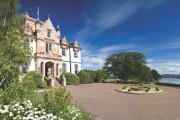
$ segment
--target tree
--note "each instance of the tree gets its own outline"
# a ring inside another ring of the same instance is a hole
[[[153,78],[155,82],[160,81],[158,80],[162,78],[161,77],[159,73],[157,73],[159,72],[153,69],[152,71],[151,69],[151,73]]]
[[[144,82],[148,83],[153,82],[153,77],[151,73],[151,69],[145,65],[142,64],[140,65],[136,68],[136,76],[139,82],[144,83]]]
[[[146,63],[144,55],[142,53],[134,52],[125,52],[121,53],[113,54],[108,57],[107,57],[104,69],[106,69],[109,74],[112,74],[117,77],[124,80],[127,80],[131,78],[135,78],[136,77],[136,73],[137,69],[139,66],[140,65],[142,65]]]
[[[24,26],[22,23],[23,18],[19,15],[18,14],[19,1],[17,0],[1,0],[0,11],[1,20],[0,21],[0,87],[3,88],[4,88],[9,85],[10,81],[17,81],[19,78],[20,70],[20,66],[23,64],[28,64],[30,60],[31,56],[31,51],[29,46],[29,42],[27,37],[24,32]]]
[[[7,30],[8,32],[8,27],[12,25],[13,23],[15,26],[19,18],[18,14],[18,10],[20,3],[19,5],[19,0],[1,0],[0,9],[0,25],[1,35],[4,34],[6,34]]]

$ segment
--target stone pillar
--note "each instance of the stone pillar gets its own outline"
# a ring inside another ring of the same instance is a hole
[[[56,70],[57,74],[56,74],[58,78],[59,76],[59,64],[57,62],[56,66]]]
[[[54,77],[56,77],[56,64],[54,62],[53,69],[54,73]]]
[[[45,64],[47,63],[44,63],[43,66],[43,77],[45,77]]]
[[[66,86],[66,78],[63,74],[63,80],[62,85],[65,86]]]

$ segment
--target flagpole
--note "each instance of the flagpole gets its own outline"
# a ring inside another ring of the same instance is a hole
[[[37,20],[39,20],[39,7],[38,5],[37,14]]]

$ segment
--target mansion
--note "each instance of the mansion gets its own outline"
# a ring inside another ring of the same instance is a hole
[[[30,63],[27,68],[27,71],[37,71],[42,73],[44,77],[48,76],[48,72],[50,72],[53,78],[55,78],[59,77],[61,73],[65,72],[69,72],[75,74],[77,74],[81,69],[81,49],[76,39],[74,42],[70,43],[69,44],[65,36],[63,37],[61,36],[61,32],[59,26],[54,26],[51,21],[50,17],[48,17],[48,19],[44,21],[30,17],[28,13],[25,13],[25,33],[30,36],[29,39],[32,50],[33,57]],[[51,86],[54,86],[55,82],[51,82]]]

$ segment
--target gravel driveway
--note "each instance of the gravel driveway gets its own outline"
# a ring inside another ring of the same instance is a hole
[[[111,84],[106,84],[101,83],[97,84],[82,85],[74,86],[67,86],[66,89],[71,92],[72,95],[77,102],[88,111],[91,112],[96,115],[99,120],[180,120],[180,88],[170,87],[161,87],[161,89],[163,89],[167,91],[167,92],[156,94],[139,95],[120,93],[121,92],[116,92],[115,89],[119,87],[119,85]]]

